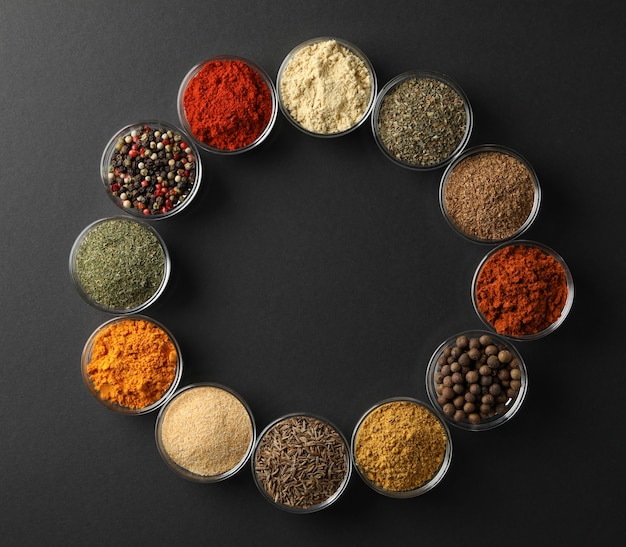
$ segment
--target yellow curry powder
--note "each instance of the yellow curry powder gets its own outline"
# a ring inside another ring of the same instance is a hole
[[[178,357],[175,346],[169,335],[161,328],[146,320],[140,319],[126,319],[111,324],[95,336],[87,371],[94,386],[105,400],[127,407],[137,409],[147,407],[160,399],[173,382],[176,372]]]
[[[355,459],[358,466],[373,483],[388,490],[397,491],[412,490],[426,484],[436,473],[442,464],[447,446],[447,434],[439,419],[430,411],[421,405],[408,401],[397,401],[384,404],[375,409],[365,417],[358,429],[355,446]]]

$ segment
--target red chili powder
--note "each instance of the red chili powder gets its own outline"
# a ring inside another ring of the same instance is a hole
[[[568,290],[564,269],[556,259],[538,248],[520,245],[512,245],[499,250],[485,262],[477,278],[476,285],[476,297],[477,307],[498,333],[516,336],[532,334],[539,332],[558,320],[567,300]]]
[[[215,148],[226,150],[234,150],[250,145],[259,137],[269,122],[272,114],[272,97],[270,89],[259,73],[246,63],[240,60],[216,60],[206,63],[188,83],[183,96],[183,102],[187,119],[194,135],[201,141]]]

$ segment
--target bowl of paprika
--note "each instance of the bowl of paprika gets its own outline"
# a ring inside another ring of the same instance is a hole
[[[110,410],[127,415],[144,415],[159,408],[168,401],[179,385],[182,375],[182,360],[180,348],[172,333],[161,323],[142,315],[113,317],[99,326],[88,339],[82,352],[81,363],[82,376],[87,387],[96,400]]]
[[[553,250],[542,243],[526,240],[518,240],[502,244],[489,251],[479,264],[473,277],[471,295],[474,308],[479,317],[488,328],[505,337],[522,341],[539,339],[555,331],[565,320],[572,308],[574,299],[574,285],[571,272],[563,258]]]
[[[198,192],[202,176],[202,166],[198,149],[189,136],[182,130],[168,123],[161,121],[145,121],[127,125],[118,131],[110,140],[104,150],[101,160],[101,175],[107,194],[119,208],[130,215],[148,220],[159,220],[172,217],[187,208]]]
[[[268,138],[276,122],[278,107],[275,87],[270,77],[260,66],[249,60],[238,56],[220,55],[208,59],[192,67],[185,76],[179,88],[177,100],[179,118],[182,125],[202,149],[218,154],[231,155],[253,150]]]

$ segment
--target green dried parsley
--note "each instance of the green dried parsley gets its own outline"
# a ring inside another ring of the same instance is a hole
[[[156,235],[147,227],[135,221],[115,218],[102,221],[89,230],[77,249],[75,261],[76,275],[85,293],[94,301],[102,306],[112,309],[133,309],[141,305],[149,299],[159,290],[165,274],[166,257],[164,249]]]

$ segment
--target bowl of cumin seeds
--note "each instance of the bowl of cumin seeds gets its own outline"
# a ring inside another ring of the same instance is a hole
[[[348,484],[351,474],[351,460],[348,442],[339,429],[327,420],[314,415],[302,413],[292,413],[279,418],[268,425],[260,434],[252,455],[252,471],[255,483],[263,496],[276,507],[291,513],[312,513],[326,508],[338,500]]]

